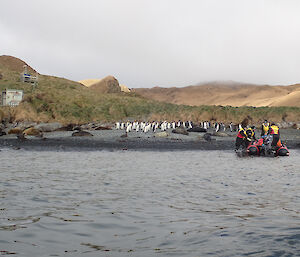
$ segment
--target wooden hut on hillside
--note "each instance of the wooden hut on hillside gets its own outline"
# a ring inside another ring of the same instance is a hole
[[[20,78],[21,82],[24,82],[33,84],[33,86],[37,86],[36,85],[38,81],[38,74],[35,75],[37,76],[31,76],[33,75],[29,74],[27,67],[27,65],[24,65],[24,71],[25,72],[21,73]]]

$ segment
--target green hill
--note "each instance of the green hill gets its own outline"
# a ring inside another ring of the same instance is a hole
[[[118,93],[108,94],[95,92],[79,83],[69,80],[52,76],[39,75],[38,85],[35,89],[28,83],[20,82],[20,74],[23,70],[24,62],[17,58],[9,56],[0,56],[0,90],[9,89],[22,89],[24,92],[24,98],[21,104],[16,107],[0,107],[0,118],[12,121],[32,121],[43,122],[58,121],[65,124],[69,123],[106,122],[110,122],[123,119],[166,120],[186,120],[190,119],[195,121],[206,120],[216,120],[226,122],[230,121],[239,122],[246,116],[250,116],[255,123],[267,118],[276,121],[300,121],[300,108],[296,107],[262,107],[258,108],[250,107],[244,107],[202,106],[197,107],[164,103],[146,99],[133,93]],[[28,71],[35,75],[35,70],[28,66]]]

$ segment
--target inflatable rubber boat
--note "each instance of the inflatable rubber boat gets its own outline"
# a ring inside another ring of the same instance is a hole
[[[254,141],[249,144],[246,150],[247,154],[253,156],[289,156],[289,151],[285,144],[282,143],[280,139],[277,144],[275,149],[272,149],[271,145],[271,141],[270,138],[265,138],[267,139],[261,138],[259,139]]]

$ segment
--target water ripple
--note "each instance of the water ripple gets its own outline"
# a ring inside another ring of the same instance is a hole
[[[300,198],[299,194],[300,172],[300,164],[299,151],[293,150],[289,158],[238,158],[231,152],[207,151],[161,152],[104,152],[36,152],[7,150],[3,149],[1,153],[0,192],[1,205],[0,212],[0,255],[16,254],[22,256],[156,256],[256,256],[300,256]]]

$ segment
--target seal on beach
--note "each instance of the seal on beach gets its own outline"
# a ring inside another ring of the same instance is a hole
[[[181,127],[178,127],[174,129],[173,128],[172,133],[178,134],[189,135],[189,134],[185,129]]]
[[[76,131],[72,133],[73,138],[75,136],[94,136],[92,134],[86,131],[78,130],[80,131]]]
[[[191,132],[201,132],[206,133],[207,131],[207,129],[199,127],[193,127],[191,128],[190,128],[186,131]]]
[[[27,139],[23,133],[19,133],[18,135],[17,133],[17,138],[18,140],[22,140],[22,141]]]
[[[209,133],[205,133],[207,134],[204,134],[203,138],[207,141],[210,142],[212,141],[211,134]]]
[[[6,132],[2,131],[1,127],[0,129],[0,136],[6,135]]]
[[[112,128],[108,126],[99,126],[94,129],[96,130],[112,130]]]
[[[13,128],[8,131],[8,134],[19,134],[23,132],[24,131],[20,128],[16,127],[17,128]]]
[[[26,129],[25,129],[22,134],[26,135],[39,137],[43,137],[43,134],[40,130],[33,127],[30,128]]]
[[[222,137],[228,137],[229,135],[225,133],[221,132],[215,132],[214,131],[213,136]]]
[[[78,125],[73,124],[69,124],[67,125],[62,127],[55,130],[56,131],[74,131],[74,128]]]
[[[169,133],[165,131],[161,132],[159,132],[154,134],[154,137],[161,138],[165,138],[169,136]]]
[[[35,129],[37,129],[42,132],[52,132],[57,130],[63,127],[60,123],[56,122],[51,122],[53,123],[41,123],[34,126]]]

